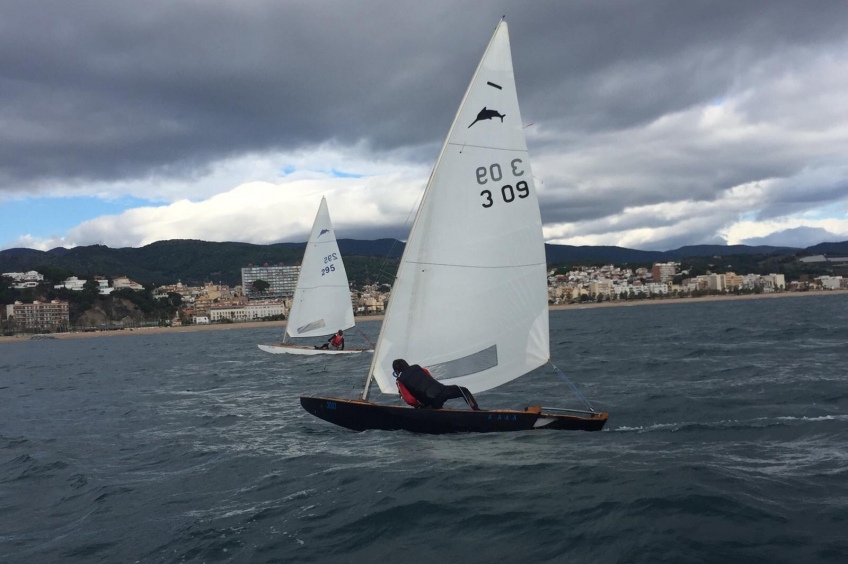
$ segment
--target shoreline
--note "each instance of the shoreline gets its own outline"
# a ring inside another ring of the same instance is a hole
[[[811,296],[846,295],[848,290],[818,290],[814,291],[722,296],[710,296],[679,298],[656,298],[637,300],[611,302],[551,305],[548,309],[552,311],[569,310],[580,310],[594,308],[644,306],[701,302],[710,302],[761,299],[776,299]],[[191,325],[176,327],[148,327],[106,331],[63,333],[49,333],[47,338],[64,339],[93,338],[145,334],[176,333],[258,328],[276,328],[285,327],[288,322],[284,321],[256,321],[240,323],[207,325]],[[28,342],[33,338],[32,333],[13,336],[0,336],[0,343]],[[356,322],[382,320],[385,315],[356,316]]]
[[[553,305],[548,308],[552,310],[573,309],[584,309],[602,307],[628,307],[635,306],[702,302],[731,301],[757,299],[774,299],[809,296],[843,295],[848,294],[848,290],[824,290],[798,291],[762,294],[693,297],[679,298],[656,298],[637,300],[593,303],[589,302],[578,304]]]
[[[256,321],[237,323],[227,323],[203,325],[190,325],[175,327],[144,327],[113,330],[87,332],[53,333],[45,334],[44,340],[57,339],[68,339],[91,338],[145,334],[151,334],[197,332],[236,329],[267,328],[281,328],[287,325],[286,320],[280,321]],[[24,342],[32,340],[33,334],[23,334],[9,337],[0,335],[0,343],[9,342]],[[355,321],[362,321],[383,320],[383,315],[372,315],[355,317]]]

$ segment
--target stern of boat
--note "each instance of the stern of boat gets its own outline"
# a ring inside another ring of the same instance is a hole
[[[602,430],[606,423],[609,416],[607,412],[595,412],[549,408],[536,406],[525,408],[525,411],[530,411],[540,414],[534,425],[534,429],[569,430],[594,431],[598,431]]]

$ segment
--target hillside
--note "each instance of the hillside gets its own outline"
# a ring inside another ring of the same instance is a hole
[[[301,259],[306,243],[283,243],[264,245],[234,242],[208,242],[196,240],[170,240],[157,242],[140,248],[111,248],[99,245],[41,251],[30,249],[11,249],[0,251],[0,272],[17,272],[35,270],[49,273],[51,279],[60,279],[72,275],[87,277],[98,275],[113,277],[124,275],[143,284],[161,285],[179,280],[186,284],[199,284],[209,280],[235,286],[240,283],[240,269],[250,264],[297,264]],[[682,247],[671,251],[643,251],[611,246],[586,246],[546,245],[547,262],[552,265],[574,265],[596,263],[608,263],[647,266],[654,262],[689,260],[704,268],[713,265],[724,271],[729,266],[738,270],[784,272],[795,271],[796,257],[817,254],[848,254],[848,241],[840,243],[826,243],[805,249],[782,247],[736,245],[732,246],[706,245]],[[394,274],[404,247],[402,242],[390,238],[371,241],[340,239],[339,245],[351,281],[357,284],[390,281]],[[823,273],[823,266],[807,266],[804,272]]]

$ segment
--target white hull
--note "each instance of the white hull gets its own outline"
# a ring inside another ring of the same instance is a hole
[[[344,350],[318,349],[311,347],[287,344],[264,345],[260,344],[258,348],[263,351],[273,354],[313,355],[333,355],[356,354],[364,352],[373,352],[373,349],[363,349],[349,348]]]

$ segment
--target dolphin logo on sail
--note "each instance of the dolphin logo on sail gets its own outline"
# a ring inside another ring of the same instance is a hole
[[[327,229],[322,229],[319,234],[318,237],[322,236],[324,234],[329,232],[329,230]]]
[[[495,117],[499,117],[502,123],[506,114],[500,114],[498,111],[490,109],[484,106],[484,108],[478,113],[476,119],[467,127],[469,128],[478,122],[484,120],[490,120]]]

